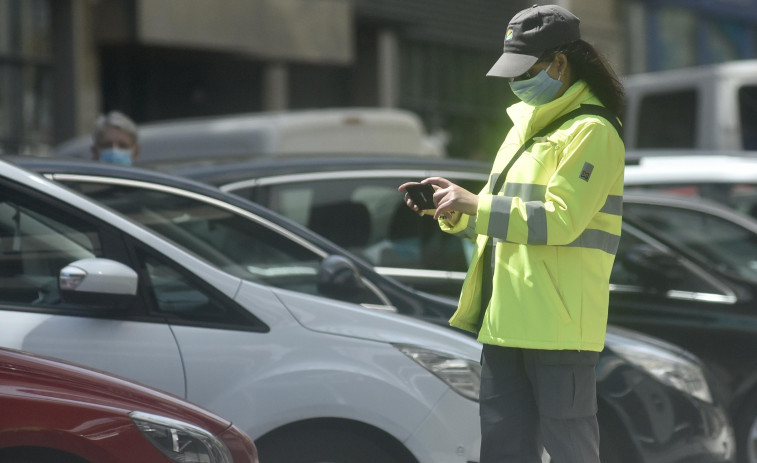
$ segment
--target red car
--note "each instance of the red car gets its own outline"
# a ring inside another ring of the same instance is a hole
[[[252,441],[230,422],[174,396],[96,371],[19,351],[0,349],[0,461],[32,463],[151,463],[194,462],[219,463],[258,463],[257,451]]]

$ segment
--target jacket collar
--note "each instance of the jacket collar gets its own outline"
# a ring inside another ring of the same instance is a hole
[[[578,81],[571,86],[562,96],[544,105],[532,106],[522,102],[516,103],[508,108],[507,112],[513,122],[513,128],[518,134],[520,140],[525,141],[528,135],[535,133],[560,116],[586,103],[601,104],[591,91],[585,81]]]

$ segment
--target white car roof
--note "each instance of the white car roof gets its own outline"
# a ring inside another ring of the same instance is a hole
[[[728,154],[711,155],[656,155],[642,156],[637,164],[628,164],[625,169],[625,185],[656,184],[696,182],[719,183],[757,183],[757,153],[750,155],[745,153],[737,154]]]

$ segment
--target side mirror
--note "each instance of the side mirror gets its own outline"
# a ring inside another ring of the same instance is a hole
[[[59,272],[58,284],[61,296],[65,302],[116,308],[121,306],[120,302],[137,294],[138,280],[137,272],[123,264],[109,259],[99,258],[89,258],[72,262]]]
[[[325,296],[340,300],[354,302],[358,301],[365,288],[361,280],[359,272],[357,268],[352,261],[342,256],[336,255],[330,255],[322,262],[318,272],[318,289],[319,293]]]

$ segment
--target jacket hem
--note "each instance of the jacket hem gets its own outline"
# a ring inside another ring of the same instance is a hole
[[[464,330],[470,332],[474,334],[478,334],[480,327],[473,324],[453,320],[449,321],[450,326]]]
[[[521,340],[509,339],[502,339],[479,336],[477,340],[483,344],[495,345],[504,347],[508,347],[529,349],[552,350],[566,350],[589,351],[601,352],[604,348],[604,342],[585,342],[577,343],[574,341],[562,342],[558,341],[554,342],[546,341]]]

